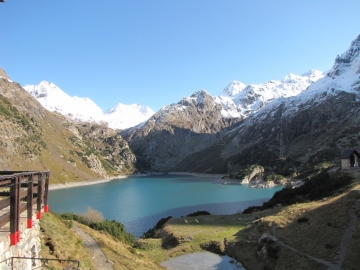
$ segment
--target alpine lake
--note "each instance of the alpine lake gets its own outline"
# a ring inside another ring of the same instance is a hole
[[[51,210],[57,213],[73,212],[78,213],[85,213],[88,207],[101,212],[105,219],[118,221],[124,224],[128,232],[139,238],[144,232],[153,227],[162,218],[170,216],[179,217],[201,210],[207,211],[213,214],[233,214],[243,210],[249,206],[258,205],[271,198],[274,193],[282,188],[281,186],[270,188],[253,188],[248,185],[238,184],[234,185],[217,183],[218,177],[203,177],[184,175],[157,175],[153,176],[132,176],[93,185],[87,185],[69,188],[50,190],[48,203]]]

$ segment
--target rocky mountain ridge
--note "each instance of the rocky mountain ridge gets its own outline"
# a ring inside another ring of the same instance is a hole
[[[323,73],[313,69],[308,72],[301,75],[295,75],[291,73],[287,75],[281,80],[272,80],[262,84],[252,84],[247,86],[241,82],[235,81],[231,82],[220,94],[216,99],[218,102],[223,104],[225,108],[232,108],[232,111],[224,109],[223,116],[239,117],[243,118],[255,113],[267,104],[276,99],[297,96],[308,87],[318,80],[324,77]]]
[[[319,79],[298,95],[293,97],[276,99],[265,106],[255,114],[250,116],[230,131],[224,133],[221,141],[223,145],[219,148],[220,141],[216,141],[213,145],[201,152],[195,153],[184,160],[174,168],[175,170],[198,171],[210,170],[212,172],[224,172],[235,171],[252,164],[260,164],[274,170],[287,174],[299,171],[323,161],[338,163],[341,151],[348,148],[359,148],[360,128],[360,105],[358,96],[360,88],[360,35],[351,44],[350,48],[343,54],[337,57],[333,67],[324,78]],[[207,158],[208,153],[212,153],[212,159]],[[206,160],[208,167],[201,165]]]

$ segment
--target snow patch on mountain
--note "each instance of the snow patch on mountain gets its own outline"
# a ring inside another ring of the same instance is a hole
[[[36,85],[25,85],[23,88],[38,100],[44,108],[50,111],[57,112],[74,121],[93,122],[99,123],[102,122],[107,122],[109,126],[114,129],[125,129],[136,125],[150,118],[154,113],[149,107],[136,104],[126,105],[119,103],[115,108],[108,110],[105,114],[90,98],[81,98],[76,96],[72,97],[67,94],[58,87],[52,82],[43,81]]]
[[[126,105],[119,103],[116,107],[109,110],[104,114],[104,121],[108,122],[110,127],[116,129],[123,129],[131,127],[145,121],[151,117],[155,113],[152,109],[147,106],[136,104]]]
[[[220,95],[223,96],[231,97],[239,93],[245,89],[246,87],[246,85],[241,82],[235,80],[231,82],[230,82],[227,87],[226,86]]]

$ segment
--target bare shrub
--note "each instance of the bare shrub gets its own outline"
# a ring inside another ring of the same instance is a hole
[[[90,207],[88,207],[86,212],[83,214],[81,214],[82,218],[84,219],[84,223],[89,225],[89,224],[101,222],[104,220],[102,213],[98,211],[93,209]]]

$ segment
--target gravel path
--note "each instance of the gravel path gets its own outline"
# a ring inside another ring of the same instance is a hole
[[[80,236],[83,242],[83,244],[88,250],[92,256],[92,259],[96,270],[112,270],[114,269],[112,264],[108,262],[106,261],[108,261],[105,255],[100,247],[90,235],[85,232],[75,225],[73,225],[72,229]]]

